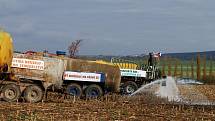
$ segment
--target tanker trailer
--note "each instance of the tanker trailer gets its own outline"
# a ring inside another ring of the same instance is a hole
[[[12,63],[12,70],[15,75],[20,81],[21,91],[25,100],[28,102],[37,102],[41,101],[48,88],[61,89],[62,87],[62,75],[64,71],[64,61],[61,59],[49,57],[45,57],[44,58],[43,53],[29,53],[25,54],[19,53],[14,53]]]
[[[50,76],[48,78],[53,77],[48,73],[44,73],[40,70],[51,70],[53,71],[53,67],[47,67],[44,65],[44,61],[49,61],[47,62],[53,61],[48,59],[47,58],[41,61],[39,60],[34,60],[39,59],[43,57],[36,57],[34,58],[27,55],[21,54],[15,54],[13,55],[13,46],[12,39],[9,33],[2,31],[0,31],[0,91],[2,99],[9,102],[17,101],[22,94],[23,93],[25,99],[29,102],[37,102],[41,100],[42,100],[44,90],[50,85],[54,82],[49,82],[46,76]],[[56,81],[57,79],[55,74],[52,81]],[[18,76],[16,75],[20,74],[23,76]],[[15,58],[12,58],[12,56],[15,56]],[[20,57],[20,59],[16,58],[16,57]],[[11,68],[11,64],[12,66],[14,68]],[[60,64],[60,61],[56,61],[59,62]],[[54,71],[56,74],[57,72]]]
[[[20,79],[22,83],[27,84],[26,89],[23,90],[23,95],[25,100],[29,102],[37,102],[41,100],[44,94],[49,87],[60,89],[64,89],[67,94],[78,96],[95,97],[102,96],[106,92],[115,92],[119,91],[120,81],[120,71],[118,67],[112,64],[103,64],[92,61],[82,60],[78,59],[74,59],[63,56],[58,56],[54,54],[34,52],[29,52],[25,54],[15,53],[12,63],[13,71],[16,77]]]
[[[95,96],[101,96],[103,93],[108,91],[115,92],[119,91],[120,79],[120,71],[118,67],[112,64],[103,64],[91,61],[82,60],[67,58],[69,57],[56,56],[52,54],[42,53],[24,53],[26,54],[18,53],[13,53],[13,48],[12,39],[8,33],[1,31],[0,34],[0,80],[1,82],[0,87],[0,91],[4,100],[10,102],[17,101],[22,94],[24,98],[27,102],[37,102],[41,101],[46,93],[47,89],[51,87],[59,89],[66,88],[66,92],[73,95],[79,96],[84,95],[88,97]],[[79,74],[76,78],[72,77],[74,73]]]
[[[72,95],[81,96],[83,95],[87,97],[97,97],[101,96],[106,92],[119,92],[120,88],[120,83],[121,79],[120,70],[116,65],[108,63],[103,63],[96,61],[90,61],[77,59],[67,58],[66,60],[65,58],[66,64],[66,71],[64,72],[63,81],[64,79],[64,84],[66,87],[66,91],[67,93]]]

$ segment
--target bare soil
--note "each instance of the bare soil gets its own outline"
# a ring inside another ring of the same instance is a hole
[[[84,121],[88,120],[93,121],[105,121],[109,120],[114,121],[131,121],[140,121],[144,120],[149,121],[161,121],[176,120],[180,121],[201,120],[207,120],[211,121],[215,119],[215,106],[186,105],[182,104],[177,104],[173,102],[168,102],[164,99],[161,99],[149,93],[145,93],[135,96],[129,97],[125,97],[117,95],[108,95],[103,97],[99,99],[78,99],[73,97],[69,97],[65,100],[60,99],[59,97],[54,94],[50,94],[49,99],[45,102],[31,104],[22,102],[17,103],[13,103],[1,102],[0,109],[0,120],[19,120],[42,121],[46,121],[50,120],[55,121],[63,120],[68,121],[73,121],[75,120]]]

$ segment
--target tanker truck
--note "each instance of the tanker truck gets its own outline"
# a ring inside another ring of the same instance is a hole
[[[80,96],[91,97],[97,97],[102,95],[107,92],[118,92],[120,84],[120,71],[118,67],[113,64],[109,64],[99,63],[95,61],[91,61],[76,59],[74,59],[60,55],[58,55],[40,52],[16,53],[13,54],[13,47],[12,40],[9,34],[5,32],[1,32],[0,37],[0,78],[1,83],[0,86],[0,90],[2,95],[2,99],[9,102],[17,101],[21,96],[28,102],[37,102],[41,101],[49,89],[56,90],[64,90],[65,93],[72,95],[82,97]]]
[[[116,65],[120,68],[121,74],[121,78],[120,93],[128,95],[134,93],[135,91],[143,85],[149,83],[154,80],[161,78],[161,72],[158,66],[158,60],[159,56],[162,56],[159,53],[157,54],[150,53],[149,56],[148,60],[148,64],[145,65],[139,64],[133,61],[121,59],[122,58],[113,58],[111,59],[111,63]]]

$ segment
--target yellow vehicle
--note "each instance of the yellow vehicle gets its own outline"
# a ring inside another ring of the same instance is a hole
[[[8,35],[8,33],[3,31],[4,30],[0,30],[0,57],[1,55],[0,62],[0,70],[1,74],[3,72],[9,72],[10,70],[11,62],[12,62],[13,46],[13,42],[11,37],[9,33]]]

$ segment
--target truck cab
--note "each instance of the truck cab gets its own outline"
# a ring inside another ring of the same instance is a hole
[[[161,72],[159,68],[158,67],[157,63],[152,53],[149,55],[148,64],[142,65],[144,64],[139,64],[133,61],[121,59],[122,58],[112,58],[110,62],[116,65],[120,68],[121,74],[121,83],[120,90],[122,94],[131,94],[133,93],[139,88],[143,85],[157,79],[161,78]]]

